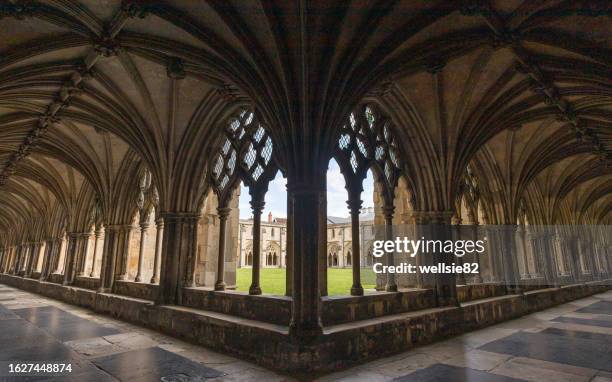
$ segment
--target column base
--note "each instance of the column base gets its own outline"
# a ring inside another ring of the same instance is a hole
[[[223,282],[217,282],[216,284],[215,282],[214,290],[217,291],[225,291],[226,287],[226,284]]]
[[[398,288],[397,285],[386,285],[385,287],[385,291],[390,292],[398,292]]]
[[[151,284],[158,284],[159,282],[159,281],[156,277],[152,277],[150,281]]]
[[[262,294],[262,290],[261,290],[260,286],[254,286],[252,285],[249,289],[249,294],[252,295],[260,295]]]
[[[350,292],[352,296],[363,296],[364,294],[364,290],[362,286],[360,285],[355,285],[351,288],[351,290]]]
[[[142,282],[142,277],[139,275],[137,275],[134,281],[137,282]]]

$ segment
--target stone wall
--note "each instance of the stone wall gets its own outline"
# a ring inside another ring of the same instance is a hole
[[[0,278],[1,283],[84,307],[157,330],[221,351],[227,352],[268,367],[292,372],[292,374],[330,371],[389,355],[437,340],[494,324],[610,289],[610,280],[528,292],[523,295],[506,295],[467,302],[455,307],[432,308],[396,314],[383,315],[374,319],[353,321],[325,327],[324,334],[307,343],[291,338],[288,326],[252,320],[227,314],[180,306],[156,306],[152,302],[136,298],[95,292],[87,289],[60,285],[3,274]],[[350,308],[350,301],[342,301],[349,309],[356,312],[371,309],[361,307],[359,301],[355,300]],[[364,299],[362,304],[380,309],[386,305]],[[199,298],[198,292],[194,292],[194,302]],[[251,305],[262,302],[258,300]]]

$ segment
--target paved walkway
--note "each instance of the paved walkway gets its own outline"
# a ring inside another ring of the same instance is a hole
[[[454,338],[322,377],[318,381],[475,381],[479,382],[554,381],[612,382],[612,292],[607,292]],[[0,366],[6,368],[6,361],[41,361],[70,362],[73,370],[70,377],[7,378],[0,375],[0,380],[109,381],[282,381],[290,378],[249,363],[136,326],[47,298],[0,285]]]

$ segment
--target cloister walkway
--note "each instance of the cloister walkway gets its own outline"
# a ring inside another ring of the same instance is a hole
[[[411,381],[556,381],[612,382],[612,291],[609,291],[443,341],[318,378],[319,381],[384,381],[388,380]],[[0,358],[4,361],[42,361],[71,362],[73,371],[70,377],[52,380],[139,381],[187,381],[217,380],[226,381],[270,381],[293,380],[290,376],[281,375],[250,363],[105,316],[98,315],[90,311],[6,286],[0,285]]]

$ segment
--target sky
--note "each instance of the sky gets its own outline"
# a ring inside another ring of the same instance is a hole
[[[333,159],[329,165],[327,173],[327,202],[328,216],[343,217],[349,217],[349,212],[346,203],[348,197],[345,188],[345,183],[344,178],[337,163]],[[267,219],[268,213],[272,212],[273,216],[282,218],[286,217],[286,180],[279,171],[276,177],[270,184],[265,199],[265,207],[262,216],[263,220]],[[252,216],[250,205],[250,196],[247,188],[242,183],[239,204],[240,214],[240,218],[247,219]],[[363,207],[373,207],[373,177],[370,170],[367,177],[364,182],[364,192],[362,193]]]

